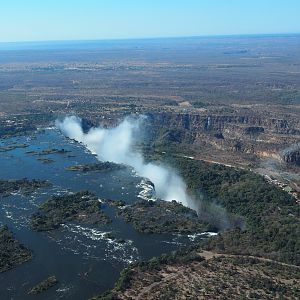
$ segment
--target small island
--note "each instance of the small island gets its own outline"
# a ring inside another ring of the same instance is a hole
[[[66,170],[71,171],[75,171],[90,172],[94,171],[103,172],[115,171],[125,169],[126,167],[125,165],[113,163],[114,162],[110,162],[106,161],[108,162],[99,162],[94,164],[78,165],[71,166],[66,168]]]
[[[26,154],[31,155],[44,156],[54,154],[66,154],[72,152],[63,148],[62,149],[52,148],[48,148],[50,149],[45,149],[39,152],[37,151],[27,151]]]
[[[136,202],[132,205],[118,208],[118,215],[122,217],[127,222],[133,225],[136,230],[142,233],[174,233],[189,234],[207,231],[214,231],[215,229],[209,224],[200,220],[194,210],[190,209],[175,201],[170,202],[161,200],[154,201],[150,200],[148,201],[144,200]]]
[[[40,180],[34,179],[30,180],[26,178],[22,178],[24,179],[12,180],[1,180],[0,178],[0,195],[8,196],[12,193],[17,192],[21,192],[21,193],[26,195],[31,193],[35,190],[39,188],[42,188],[51,186],[51,182],[44,180]]]
[[[0,152],[6,152],[14,150],[20,148],[25,148],[29,146],[25,144],[14,144],[12,145],[4,146],[0,146]]]
[[[28,294],[32,294],[34,295],[42,293],[42,292],[47,290],[56,285],[58,282],[57,278],[55,276],[51,276],[44,280],[32,288],[28,293]]]
[[[113,207],[117,207],[120,208],[126,206],[126,202],[122,200],[108,199],[107,200],[103,200],[106,204]]]
[[[119,244],[122,244],[126,242],[126,240],[121,238],[117,238],[114,234],[113,232],[109,232],[105,234],[105,238],[113,241]]]
[[[45,164],[51,163],[55,162],[53,161],[55,160],[44,157],[38,157],[37,160],[40,161]]]
[[[101,204],[95,195],[87,190],[75,193],[58,196],[54,196],[39,207],[38,212],[32,215],[31,220],[31,228],[37,231],[48,231],[58,229],[62,224],[73,221],[75,222],[93,224],[106,224],[110,222],[110,219],[105,215],[101,209]]]
[[[54,148],[50,148],[52,149],[45,149],[38,153],[38,155],[43,155],[58,154],[65,154],[70,152],[72,152],[63,148],[61,149]]]
[[[9,230],[7,226],[2,226],[4,227],[0,227],[0,273],[7,271],[16,267],[32,259],[32,254],[30,250],[26,248],[15,239],[12,234]]]

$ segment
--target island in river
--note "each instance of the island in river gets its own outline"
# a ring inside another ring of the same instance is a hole
[[[40,180],[34,179],[30,180],[26,178],[22,178],[24,179],[12,180],[1,180],[0,178],[0,196],[1,194],[5,196],[6,196],[12,193],[21,191],[20,192],[27,195],[39,188],[47,187],[52,186],[50,182],[46,180]]]
[[[105,172],[121,170],[127,168],[127,166],[110,162],[106,161],[108,162],[98,162],[93,164],[77,165],[70,166],[66,168],[66,170],[71,171],[76,171],[89,172],[94,171]]]
[[[161,200],[152,201],[142,200],[127,206],[122,206],[117,202],[119,205],[118,215],[122,217],[126,222],[131,224],[138,232],[145,233],[174,233],[187,234],[202,233],[208,231],[217,231],[217,229],[208,223],[200,220],[195,211],[175,201],[168,202]]]
[[[15,239],[13,235],[9,230],[7,226],[0,227],[0,273],[7,271],[32,259],[32,254],[30,250],[25,247]]]
[[[88,191],[83,191],[59,196],[54,196],[48,200],[39,207],[38,212],[34,213],[31,218],[31,228],[37,231],[47,231],[57,229],[63,224],[67,222],[76,221],[83,223],[94,224],[104,224],[110,222],[109,218],[101,211],[101,204],[96,196],[92,193]]]

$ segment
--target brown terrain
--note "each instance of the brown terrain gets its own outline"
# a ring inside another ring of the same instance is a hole
[[[270,260],[261,258],[246,256],[222,255],[211,252],[206,251],[199,253],[205,260],[201,261],[193,260],[189,262],[182,263],[168,264],[155,268],[150,268],[147,270],[136,267],[131,270],[129,283],[126,288],[116,291],[112,291],[112,298],[106,299],[147,299],[151,300],[164,299],[297,299],[300,295],[300,286],[299,282],[300,274],[300,270],[298,266],[285,264]],[[105,299],[105,296],[97,298],[98,299]]]
[[[96,124],[114,125],[127,114],[147,114],[149,118],[155,139],[187,145],[190,152],[199,158],[235,165],[257,167],[280,164],[299,173],[300,155],[300,87],[299,74],[300,58],[299,54],[300,36],[268,36],[257,38],[251,37],[211,38],[177,39],[140,41],[137,46],[134,41],[121,43],[118,47],[108,42],[97,42],[85,46],[80,44],[63,45],[62,51],[59,47],[44,50],[31,48],[22,51],[18,49],[1,51],[0,66],[0,117],[3,121],[17,114],[43,115],[47,114],[47,120],[53,121],[58,116],[68,114],[76,114]]]
[[[79,115],[86,131],[93,125],[114,126],[127,115],[146,115],[144,131],[149,147],[160,153],[169,151],[176,155],[256,172],[264,175],[268,182],[288,192],[300,205],[300,35],[277,36],[210,38],[160,39],[120,42],[117,46],[112,42],[68,43],[43,49],[28,45],[26,49],[0,49],[0,137],[30,132],[40,127],[53,126],[56,119],[68,115]],[[157,265],[131,266],[127,284],[111,292],[115,298],[100,297],[99,299],[300,299],[300,274],[299,267],[250,256],[217,255],[209,252],[199,252],[196,259],[175,261]],[[287,211],[287,223],[298,216],[296,212]],[[295,253],[299,250],[298,245],[290,243]],[[274,220],[278,229],[282,224]]]

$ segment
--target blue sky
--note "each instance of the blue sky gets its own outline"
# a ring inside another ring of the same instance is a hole
[[[0,0],[0,42],[23,41],[58,40],[97,39],[134,38],[215,35],[280,33],[300,33],[300,0]]]

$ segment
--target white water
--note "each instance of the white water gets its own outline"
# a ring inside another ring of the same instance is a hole
[[[97,154],[98,160],[108,161],[125,164],[133,167],[140,176],[147,178],[154,183],[156,194],[158,197],[168,201],[175,200],[185,205],[195,209],[193,202],[188,195],[186,185],[180,176],[172,169],[166,166],[160,165],[153,163],[145,163],[143,155],[134,149],[135,140],[134,137],[139,131],[142,116],[137,119],[127,118],[115,128],[107,129],[98,127],[90,129],[88,133],[84,133],[81,124],[81,119],[75,116],[70,116],[61,121],[57,121],[56,125],[64,135],[68,137],[84,144],[91,152]]]

